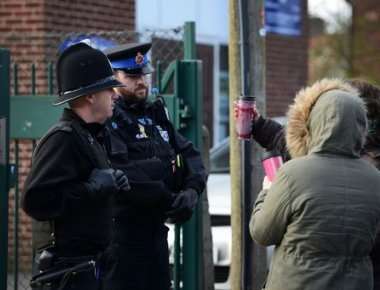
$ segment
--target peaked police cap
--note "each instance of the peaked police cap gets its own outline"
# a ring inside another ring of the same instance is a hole
[[[131,44],[118,45],[104,50],[105,55],[106,54],[110,61],[113,69],[118,70],[122,70],[129,74],[134,74],[139,75],[152,73],[153,71],[147,54],[150,49],[152,45],[151,43],[140,43],[142,44],[134,43],[129,43]]]
[[[104,54],[99,50],[95,49],[84,43],[77,43],[66,49],[59,57],[56,68],[57,72],[58,97],[53,105],[60,105],[85,95],[92,94],[109,88],[118,87],[123,87],[124,85],[117,81],[113,74],[113,72],[110,63],[105,54]]]

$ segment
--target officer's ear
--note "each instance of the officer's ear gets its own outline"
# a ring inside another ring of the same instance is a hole
[[[90,103],[88,104],[93,104],[95,101],[95,94],[88,94],[90,95],[86,95],[85,98],[86,102]]]

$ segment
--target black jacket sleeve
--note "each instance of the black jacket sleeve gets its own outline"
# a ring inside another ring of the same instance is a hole
[[[181,188],[182,189],[192,188],[197,191],[198,195],[202,193],[205,187],[207,176],[200,152],[196,149],[194,147],[191,141],[188,140],[178,132],[174,131],[174,146],[176,153],[180,155],[184,162],[183,182]]]
[[[81,201],[87,192],[85,185],[81,180],[83,172],[89,173],[91,168],[85,168],[79,161],[84,158],[79,155],[78,149],[74,146],[72,137],[70,132],[56,131],[46,138],[40,141],[44,143],[38,145],[36,151],[33,156],[31,170],[26,180],[22,197],[22,207],[27,214],[37,220],[48,220],[56,218],[62,215],[68,203]],[[81,175],[80,168],[84,170]]]
[[[277,122],[273,120],[269,119],[265,119],[260,116],[253,124],[252,135],[254,140],[259,143],[262,147],[270,151],[274,150],[281,154],[284,161],[288,161],[290,158],[290,156],[286,146],[285,130],[283,126]]]

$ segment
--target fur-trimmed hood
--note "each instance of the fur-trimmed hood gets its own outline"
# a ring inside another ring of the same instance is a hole
[[[310,153],[321,152],[348,155],[358,157],[364,144],[367,127],[366,111],[364,102],[360,99],[358,91],[347,83],[338,79],[324,79],[300,91],[296,96],[288,112],[288,122],[286,132],[286,136],[287,146],[292,158],[306,155]]]

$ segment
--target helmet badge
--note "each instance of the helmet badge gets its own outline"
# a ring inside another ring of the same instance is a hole
[[[135,63],[139,65],[143,64],[144,60],[144,55],[139,52],[138,52],[135,58]]]

